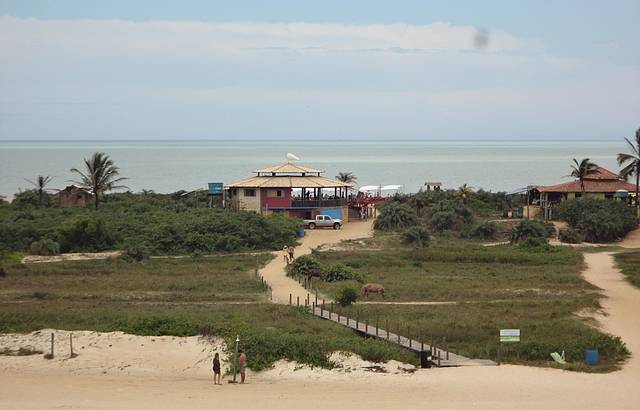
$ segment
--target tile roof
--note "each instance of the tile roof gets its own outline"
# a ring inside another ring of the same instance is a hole
[[[321,188],[350,187],[353,185],[339,181],[319,176],[257,176],[237,181],[227,185],[229,188]]]
[[[255,170],[256,173],[316,173],[316,174],[324,172],[324,171],[313,168],[291,163],[284,163],[282,164]]]

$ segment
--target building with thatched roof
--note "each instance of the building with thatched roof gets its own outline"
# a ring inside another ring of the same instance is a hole
[[[594,171],[588,174],[583,180],[584,186],[585,198],[619,200],[630,202],[631,193],[635,191],[635,185],[628,182],[623,179],[617,174],[602,167],[597,167]],[[569,182],[552,185],[539,185],[529,187],[529,195],[532,204],[539,207],[543,214],[547,218],[551,218],[552,209],[557,204],[563,201],[581,197],[583,192],[581,182],[578,178]]]
[[[283,164],[277,165],[256,170],[254,176],[225,185],[225,207],[231,210],[244,210],[257,212],[264,215],[275,213],[283,213],[291,216],[305,218],[312,218],[319,214],[329,215],[335,218],[348,219],[348,190],[353,185],[322,176],[324,171],[288,162]]]

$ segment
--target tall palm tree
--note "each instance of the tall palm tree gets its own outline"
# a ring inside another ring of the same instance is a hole
[[[598,165],[590,161],[590,159],[586,158],[579,162],[574,158],[573,161],[575,165],[571,165],[572,173],[568,176],[574,177],[580,180],[581,190],[583,199],[585,196],[585,189],[584,180],[587,176],[595,171],[598,167]]]
[[[357,181],[357,177],[352,173],[354,172],[339,172],[334,178],[338,180],[345,183],[354,183]]]
[[[618,164],[621,166],[626,164],[620,172],[620,176],[626,180],[631,176],[635,175],[636,179],[635,200],[636,214],[640,205],[639,190],[640,192],[640,127],[635,134],[635,146],[628,138],[624,138],[631,148],[631,153],[618,153],[617,158]]]
[[[39,199],[39,203],[41,206],[43,205],[44,195],[46,191],[46,187],[51,181],[54,177],[48,176],[38,175],[34,181],[28,179],[24,179],[35,187],[38,193]]]
[[[70,171],[79,174],[82,180],[78,181],[71,181],[94,193],[95,208],[98,210],[100,194],[114,189],[125,188],[127,187],[116,184],[128,178],[119,177],[119,168],[115,166],[109,156],[101,152],[95,152],[92,157],[88,159],[84,158],[85,168],[84,173],[76,168],[72,168]]]
[[[460,187],[458,189],[456,193],[456,194],[462,201],[464,205],[466,205],[468,201],[469,198],[473,192],[473,188],[469,186],[465,183]]]

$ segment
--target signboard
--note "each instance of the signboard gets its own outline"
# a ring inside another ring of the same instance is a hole
[[[520,342],[520,329],[500,329],[500,342]]]
[[[223,183],[217,182],[213,182],[215,183],[208,183],[208,194],[211,195],[222,195],[223,191]]]

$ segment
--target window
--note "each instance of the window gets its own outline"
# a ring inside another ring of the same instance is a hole
[[[255,197],[256,195],[256,190],[254,189],[244,189],[244,196],[247,197]]]
[[[268,192],[268,196],[271,197],[276,197],[280,198],[284,196],[283,191],[282,189],[276,189],[278,190],[273,189],[275,190],[269,190]]]

